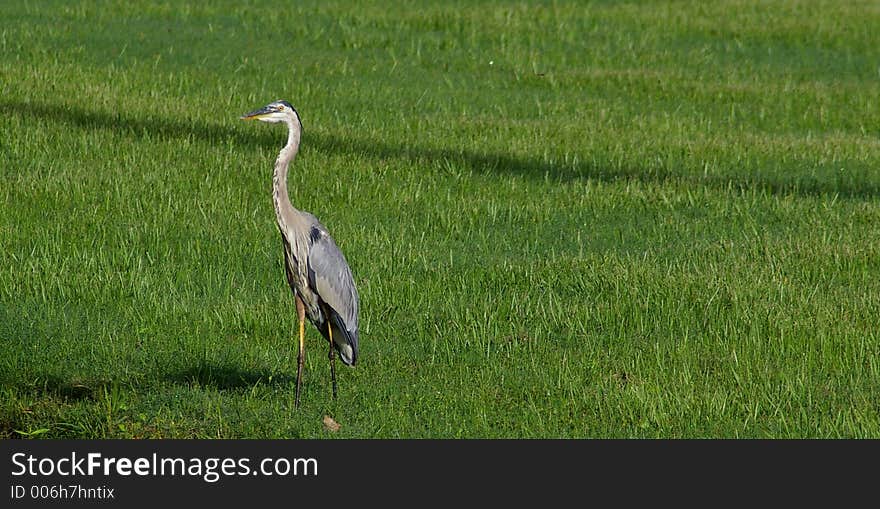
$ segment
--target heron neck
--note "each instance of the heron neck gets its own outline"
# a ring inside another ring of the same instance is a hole
[[[287,220],[295,211],[290,201],[287,186],[287,177],[290,164],[298,152],[301,135],[301,129],[299,122],[291,121],[287,123],[288,127],[288,139],[287,143],[280,152],[275,162],[273,178],[273,199],[276,216],[279,225],[283,230],[287,224]]]

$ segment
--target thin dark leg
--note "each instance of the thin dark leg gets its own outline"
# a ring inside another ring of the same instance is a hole
[[[335,400],[337,396],[337,386],[335,364],[335,352],[332,337],[332,328],[329,326],[329,320],[327,324],[328,330],[328,335],[330,339],[329,344],[329,353],[328,355],[330,363],[331,378],[332,384],[332,395]]]
[[[297,294],[296,299],[296,305],[298,318],[299,332],[299,344],[297,360],[297,374],[295,400],[295,408],[299,408],[302,380],[302,376],[304,361],[304,354],[305,350],[304,345],[304,330],[305,310],[303,302]]]

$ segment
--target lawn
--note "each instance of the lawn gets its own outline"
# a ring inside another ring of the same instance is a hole
[[[0,437],[101,438],[880,437],[880,4],[872,1],[402,2],[305,1],[109,2],[3,1],[0,14]],[[351,265],[361,295],[361,351],[357,367],[338,366],[339,398],[332,400],[325,340],[308,324],[303,404],[295,410],[296,314],[285,276],[271,196],[272,163],[287,136],[283,127],[241,122],[238,116],[278,99],[294,103],[304,122],[303,148],[291,169],[289,187],[294,206],[314,213],[329,228]],[[321,425],[326,414],[341,424],[335,433]]]

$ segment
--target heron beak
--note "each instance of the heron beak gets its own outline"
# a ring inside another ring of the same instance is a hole
[[[267,107],[262,108],[243,115],[239,118],[242,120],[251,120],[258,119],[273,112]]]

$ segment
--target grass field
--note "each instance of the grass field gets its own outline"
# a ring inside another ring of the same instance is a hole
[[[281,6],[266,1],[140,2],[2,2],[0,17],[0,437],[867,437],[880,438],[880,3],[872,1],[406,2],[394,10],[382,2],[310,1]],[[356,368],[339,367],[339,400],[331,400],[325,342],[309,325],[303,406],[294,411],[295,318],[270,197],[272,162],[286,135],[282,127],[239,122],[239,115],[282,97],[297,106],[304,124],[303,148],[290,173],[291,199],[327,224],[352,266],[361,295],[361,358]],[[342,425],[334,434],[321,426],[325,414]]]

